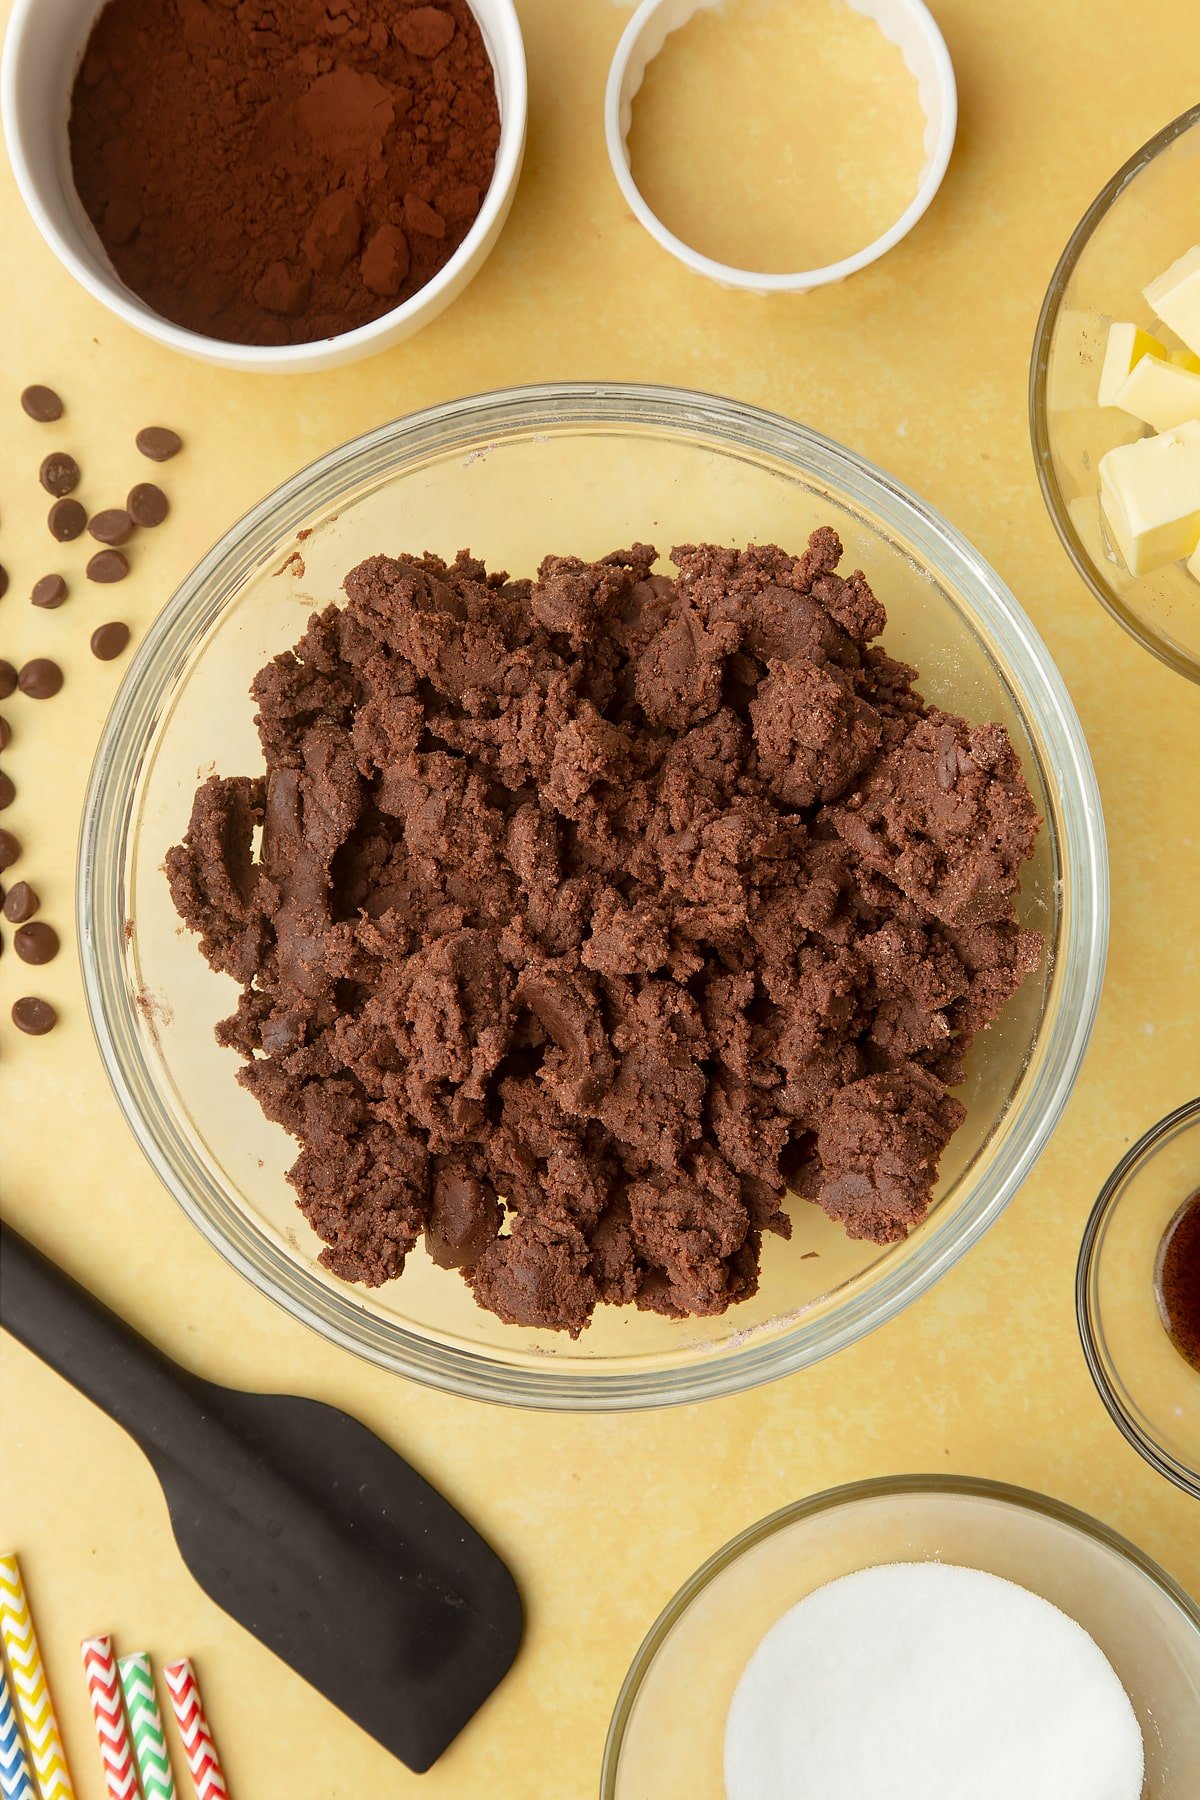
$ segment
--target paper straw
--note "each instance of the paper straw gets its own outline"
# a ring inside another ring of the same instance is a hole
[[[16,1555],[0,1556],[0,1635],[7,1658],[15,1698],[42,1800],[76,1800]]]
[[[81,1653],[109,1800],[138,1800],[138,1778],[125,1718],[121,1687],[118,1678],[110,1637],[102,1635],[82,1641]]]
[[[118,1665],[145,1800],[177,1800],[162,1719],[156,1697],[150,1660],[145,1652],[121,1656]]]
[[[0,1795],[5,1800],[36,1800],[30,1769],[4,1664],[0,1659]]]
[[[190,1660],[182,1659],[165,1665],[163,1671],[175,1716],[180,1730],[191,1776],[198,1800],[226,1800],[228,1792],[204,1709],[195,1675]]]

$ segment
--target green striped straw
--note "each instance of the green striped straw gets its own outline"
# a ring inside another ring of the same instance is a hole
[[[145,1800],[177,1800],[163,1724],[155,1692],[149,1656],[143,1652],[120,1657],[118,1665]]]

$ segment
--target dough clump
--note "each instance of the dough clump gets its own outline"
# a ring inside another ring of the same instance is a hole
[[[548,555],[534,580],[511,580],[470,557],[371,557],[345,578],[346,605],[314,614],[300,643],[262,669],[252,685],[266,774],[209,778],[197,791],[186,838],[166,859],[174,902],[210,964],[242,984],[241,1002],[217,1035],[246,1059],[238,1079],[303,1148],[289,1176],[334,1274],[373,1286],[398,1276],[418,1239],[504,1321],[580,1333],[598,1304],[632,1305],[673,1316],[718,1313],[756,1290],[762,1233],[790,1235],[789,1192],[816,1203],[856,1238],[900,1240],[927,1214],[940,1156],[965,1111],[953,1094],[970,1043],[1041,960],[1042,938],[1016,925],[1013,899],[1040,822],[1005,730],[930,708],[914,689],[915,673],[875,645],[886,616],[860,571],[839,576],[840,540],[823,527],[798,558],[776,547],[677,546],[674,580],[653,572],[656,550],[640,543],[595,562]]]

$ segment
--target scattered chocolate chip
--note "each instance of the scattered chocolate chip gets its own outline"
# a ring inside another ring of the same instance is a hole
[[[13,943],[19,957],[26,963],[39,966],[48,963],[56,957],[60,948],[60,940],[54,928],[45,922],[36,921],[23,925],[14,933]]]
[[[30,596],[31,602],[34,606],[47,609],[55,609],[64,602],[68,594],[67,584],[61,575],[54,573],[42,577],[35,583]]]
[[[86,566],[87,578],[97,583],[110,584],[123,580],[129,572],[129,564],[127,559],[119,549],[107,549],[92,555]]]
[[[11,1010],[12,1020],[19,1030],[33,1036],[44,1035],[54,1028],[57,1021],[57,1013],[51,1004],[39,998],[28,996],[15,1001]]]
[[[10,776],[4,771],[0,769],[0,811],[11,805],[16,795],[15,786]]]
[[[182,439],[171,429],[159,426],[151,426],[138,431],[136,439],[136,446],[143,455],[156,462],[164,462],[175,456],[182,448]]]
[[[56,662],[47,658],[35,658],[23,665],[18,675],[18,688],[30,698],[39,700],[52,697],[59,692],[63,684],[62,670]]]
[[[59,451],[51,453],[44,458],[39,468],[39,480],[44,489],[53,496],[63,497],[73,492],[80,480],[80,469],[78,463],[69,453]]]
[[[14,666],[5,660],[0,659],[0,698],[6,698],[14,692],[17,686],[17,672]]]
[[[110,546],[125,544],[133,533],[134,521],[124,508],[108,508],[94,515],[88,523],[89,533],[100,543]]]
[[[90,643],[92,653],[100,660],[107,661],[118,657],[124,650],[129,642],[130,632],[128,625],[120,621],[114,621],[98,626],[91,636]]]
[[[2,598],[7,591],[9,584],[9,577],[6,568],[0,563],[0,598]]]
[[[64,409],[61,398],[54,390],[44,385],[34,384],[26,388],[21,394],[20,401],[22,408],[28,417],[38,423],[54,422],[62,417]]]
[[[164,492],[154,483],[139,483],[131,489],[127,499],[127,511],[134,524],[141,528],[154,528],[163,522],[169,511],[169,502]]]
[[[10,923],[22,925],[32,918],[39,908],[40,902],[39,896],[28,882],[20,881],[8,891],[3,904],[3,915]]]
[[[0,872],[5,871],[14,864],[21,854],[21,843],[11,832],[0,828]]]
[[[11,729],[6,718],[0,716],[0,753],[8,746],[11,739]]]
[[[48,515],[48,524],[51,534],[57,541],[64,542],[71,541],[79,537],[87,525],[87,514],[81,503],[71,497],[56,500]]]

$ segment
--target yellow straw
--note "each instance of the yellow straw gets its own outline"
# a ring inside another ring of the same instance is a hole
[[[0,1557],[0,1630],[14,1691],[42,1800],[75,1800],[55,1713],[16,1556],[11,1554]]]

